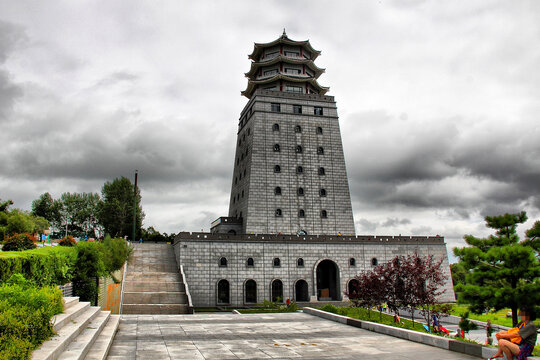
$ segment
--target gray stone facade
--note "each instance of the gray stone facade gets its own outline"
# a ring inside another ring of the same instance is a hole
[[[444,287],[446,291],[439,300],[446,302],[455,301],[444,239],[440,237],[407,237],[343,236],[292,236],[258,235],[230,236],[222,234],[196,233],[180,233],[175,240],[174,248],[178,263],[183,265],[186,277],[192,296],[194,307],[219,306],[243,306],[255,304],[246,300],[246,282],[253,279],[256,284],[256,304],[272,298],[272,281],[279,280],[283,283],[282,295],[283,299],[295,299],[296,293],[295,286],[300,279],[306,281],[308,287],[309,301],[317,302],[321,295],[317,285],[317,276],[327,276],[317,271],[322,261],[331,260],[337,267],[338,273],[336,286],[339,300],[345,300],[349,280],[363,271],[372,269],[373,258],[380,264],[390,260],[395,256],[417,253],[422,256],[433,255],[438,259],[443,258],[443,268],[447,281]],[[218,302],[218,283],[224,279],[229,285],[228,302]],[[222,258],[226,258],[226,267],[219,263]],[[298,266],[298,258],[303,258],[303,266]],[[274,266],[274,261],[277,257],[280,261],[279,266]],[[253,266],[248,266],[247,260],[253,258]],[[355,265],[350,265],[351,258],[355,259]]]
[[[243,233],[262,234],[275,233],[294,234],[303,229],[309,234],[334,235],[340,233],[344,235],[354,235],[355,231],[348,183],[336,105],[333,97],[313,94],[297,94],[257,89],[242,113],[236,153],[229,210],[229,217],[243,217]],[[322,115],[314,115],[315,107],[322,108]],[[294,113],[293,106],[301,107],[302,114]],[[281,193],[275,194],[279,186]],[[279,152],[273,148],[279,145]],[[276,214],[279,208],[282,214]]]

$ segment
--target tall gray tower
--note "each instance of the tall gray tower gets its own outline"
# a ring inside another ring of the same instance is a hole
[[[295,234],[303,232],[312,235],[354,235],[355,231],[347,176],[336,105],[333,97],[325,95],[329,88],[320,85],[316,79],[325,71],[313,63],[321,52],[312,48],[309,41],[296,41],[289,39],[284,31],[281,37],[269,43],[255,43],[254,50],[249,57],[252,61],[250,71],[245,74],[248,79],[248,87],[241,93],[249,99],[240,116],[233,178],[228,218],[220,218],[237,224],[243,234]]]

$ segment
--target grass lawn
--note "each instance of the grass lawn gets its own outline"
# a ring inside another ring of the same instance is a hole
[[[487,314],[473,314],[471,311],[469,314],[469,319],[470,319],[486,322],[491,319],[491,323],[503,326],[509,327],[513,326],[511,317],[506,317],[507,312],[511,309],[503,309],[501,310]],[[453,304],[451,315],[460,316],[469,310],[468,309],[469,306],[466,304]],[[537,328],[540,328],[540,318],[535,321]]]

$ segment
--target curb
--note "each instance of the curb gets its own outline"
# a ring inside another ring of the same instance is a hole
[[[482,358],[488,358],[496,353],[497,348],[489,347],[485,347],[479,344],[474,344],[434,335],[411,330],[398,328],[391,326],[352,318],[327,312],[309,307],[305,307],[303,310],[304,313],[351,326],[383,334],[440,348]],[[529,360],[540,360],[536,357],[528,357]]]

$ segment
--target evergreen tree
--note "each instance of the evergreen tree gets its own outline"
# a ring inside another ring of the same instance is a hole
[[[540,275],[540,265],[533,250],[526,242],[520,243],[516,231],[517,225],[526,221],[527,217],[525,211],[517,214],[506,214],[501,216],[485,217],[486,223],[489,228],[495,229],[495,234],[483,239],[468,234],[464,238],[469,247],[459,248],[454,248],[454,254],[460,258],[462,264],[468,272],[466,276],[466,284],[459,284],[457,288],[460,300],[469,303],[471,311],[478,313],[482,313],[491,308],[500,309],[507,307],[511,308],[514,327],[517,323],[517,309],[523,306],[534,306],[540,302],[540,283],[538,279]]]
[[[136,232],[141,235],[141,227],[144,216],[140,203],[141,199],[140,193],[138,188],[135,197],[134,186],[129,179],[125,177],[120,177],[111,182],[106,182],[102,189],[102,201],[99,206],[98,217],[104,228],[105,232],[113,237],[132,237],[133,213],[134,201],[136,198]]]

